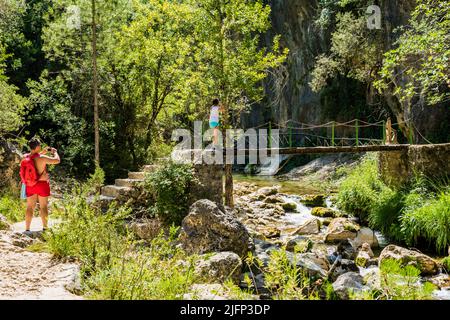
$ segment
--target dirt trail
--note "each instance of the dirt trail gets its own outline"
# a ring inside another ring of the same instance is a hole
[[[70,299],[83,299],[80,297],[70,292],[78,288],[79,276],[79,269],[78,265],[71,263],[62,263],[53,259],[51,254],[45,253],[37,253],[28,251],[22,248],[31,241],[30,238],[22,235],[23,222],[12,226],[13,231],[0,231],[0,299],[43,299],[48,300],[59,299],[63,300]],[[32,226],[32,231],[42,229],[38,219],[35,218]]]

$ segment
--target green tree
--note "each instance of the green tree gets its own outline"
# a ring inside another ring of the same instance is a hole
[[[189,57],[195,45],[193,38],[193,8],[187,4],[180,2],[150,0],[143,3],[136,1],[133,6],[135,19],[118,33],[118,44],[112,56],[118,82],[114,89],[122,99],[123,104],[133,111],[135,121],[130,125],[131,139],[146,153],[152,143],[153,137],[158,136],[159,120],[164,116],[172,117],[182,104],[183,100],[180,95],[191,72]]]
[[[380,92],[391,91],[400,102],[406,119],[414,101],[422,100],[431,105],[442,103],[448,103],[450,95],[450,2],[435,0],[418,0],[417,5],[411,16],[408,27],[403,27],[398,30],[403,32],[396,43],[396,48],[385,54],[382,68],[380,72],[381,79],[375,84]]]
[[[232,117],[238,118],[240,113],[248,108],[250,104],[259,101],[263,96],[262,80],[266,78],[269,69],[275,68],[285,61],[287,49],[281,51],[279,45],[279,38],[275,37],[273,46],[269,48],[261,48],[261,35],[270,28],[270,16],[271,8],[260,0],[189,0],[192,5],[196,10],[196,33],[199,40],[196,55],[194,59],[198,61],[196,72],[197,80],[201,82],[201,95],[207,99],[203,101],[211,100],[212,97],[219,97],[224,108],[222,119],[222,126],[223,130],[230,127]],[[231,165],[225,165],[225,172],[225,201],[227,205],[233,206],[233,182]]]

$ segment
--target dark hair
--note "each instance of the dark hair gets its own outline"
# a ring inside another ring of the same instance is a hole
[[[219,103],[219,99],[214,99],[213,101],[213,105],[218,105]]]
[[[35,149],[42,144],[41,143],[38,139],[33,138],[33,139],[30,140],[28,145],[29,145],[30,150],[34,150]]]

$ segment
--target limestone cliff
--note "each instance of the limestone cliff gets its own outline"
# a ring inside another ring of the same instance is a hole
[[[268,46],[272,42],[273,35],[280,34],[282,45],[289,48],[290,52],[287,62],[281,69],[270,75],[264,85],[267,96],[261,105],[254,107],[249,115],[243,117],[243,125],[249,127],[256,126],[268,121],[282,123],[290,119],[307,123],[323,123],[331,120],[344,121],[358,117],[366,119],[375,112],[382,115],[377,118],[386,118],[389,111],[373,110],[368,106],[374,90],[365,85],[344,77],[334,80],[332,85],[319,94],[313,92],[308,83],[311,79],[311,73],[317,56],[322,53],[327,53],[330,47],[332,28],[324,32],[314,24],[320,12],[318,0],[267,0],[272,8],[272,29],[265,35],[265,41]],[[382,29],[385,51],[391,49],[398,35],[392,31],[399,26],[406,24],[415,5],[415,0],[381,0],[376,2],[382,10]],[[415,106],[410,114],[406,114],[395,98],[387,94],[384,98],[386,107],[395,113],[400,114],[400,121],[406,117],[413,117],[416,126],[424,134],[429,134],[441,126],[436,115],[444,115],[444,119],[449,119],[448,107],[441,106],[432,110],[420,103]]]

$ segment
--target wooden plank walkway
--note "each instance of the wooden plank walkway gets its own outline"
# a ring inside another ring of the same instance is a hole
[[[250,152],[266,152],[267,154],[276,153],[276,152],[281,155],[316,154],[339,153],[353,153],[376,152],[380,152],[399,151],[408,149],[410,145],[406,144],[399,144],[395,145],[374,145],[352,146],[331,146],[309,147],[282,148],[276,149],[244,149],[240,150],[234,149],[227,149],[223,150],[225,155],[225,151],[236,153],[242,155],[247,154]]]

